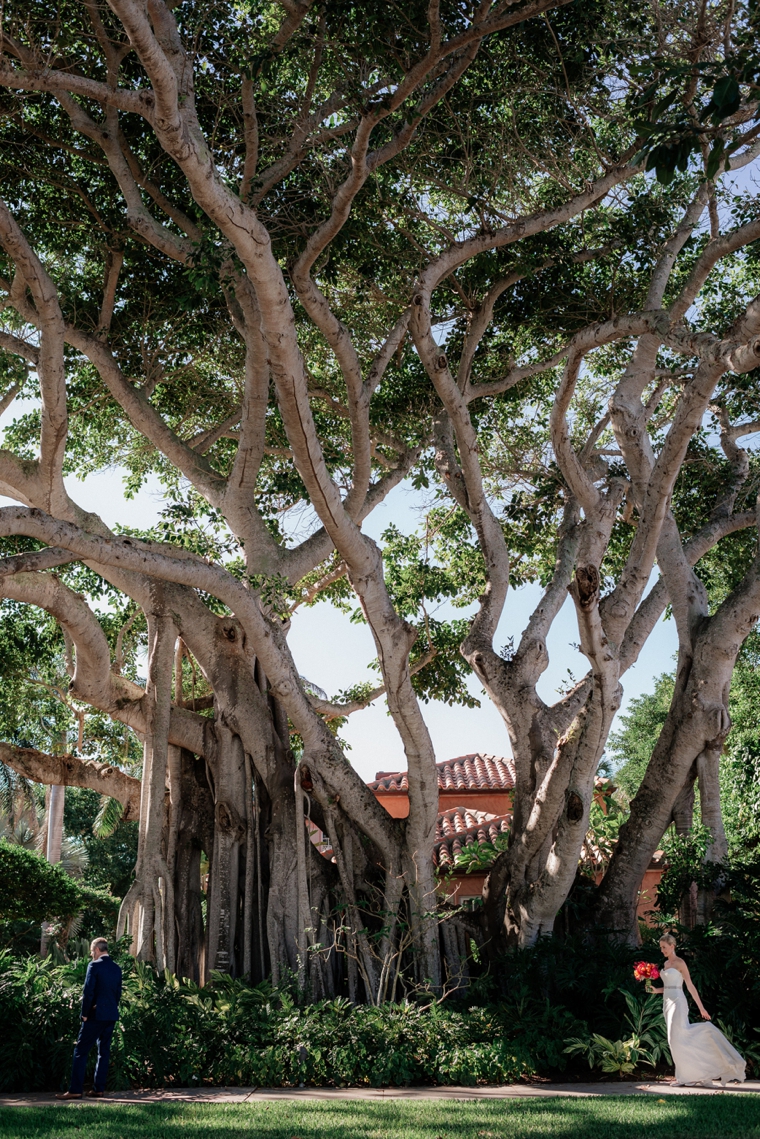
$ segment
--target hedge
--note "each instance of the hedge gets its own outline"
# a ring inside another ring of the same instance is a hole
[[[46,920],[65,919],[87,907],[111,913],[119,902],[106,892],[86,887],[69,876],[59,864],[52,864],[36,853],[0,838],[0,921],[5,922],[19,920],[40,923]]]

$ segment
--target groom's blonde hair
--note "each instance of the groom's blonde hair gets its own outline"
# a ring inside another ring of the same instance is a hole
[[[96,938],[91,943],[90,950],[97,949],[101,953],[106,953],[108,950],[108,944],[105,938]]]
[[[671,945],[675,946],[677,943],[675,938],[671,932],[667,932],[658,940],[661,942],[665,942]]]

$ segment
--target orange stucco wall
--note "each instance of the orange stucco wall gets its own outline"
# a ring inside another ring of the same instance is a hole
[[[459,904],[466,898],[481,897],[486,877],[486,873],[474,873],[469,875],[457,875],[440,883],[438,889],[441,894],[452,904]]]
[[[650,911],[654,911],[657,888],[663,874],[663,868],[651,868],[646,871],[642,881],[637,909],[638,917],[648,925],[653,924]]]
[[[512,799],[511,792],[484,790],[441,792],[439,796],[439,812],[444,812],[455,807],[465,807],[498,815],[507,814],[511,809]],[[409,813],[409,804],[408,795],[404,792],[375,792],[377,799],[393,818],[406,818]]]
[[[481,896],[486,877],[486,873],[475,873],[467,875],[458,874],[440,883],[439,890],[451,904],[457,904],[468,898]],[[651,912],[655,909],[656,890],[663,873],[661,868],[646,870],[642,883],[637,910],[638,917],[648,925],[654,924]]]
[[[404,818],[408,817],[409,811],[409,803],[408,796],[404,793],[389,793],[375,792],[376,797],[392,817],[397,818]]]

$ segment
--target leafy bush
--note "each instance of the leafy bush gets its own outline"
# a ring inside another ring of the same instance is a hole
[[[659,997],[646,995],[632,977],[634,960],[660,961],[655,928],[638,949],[601,940],[592,946],[581,938],[544,938],[533,949],[511,951],[472,982],[466,1000],[425,1007],[413,1004],[355,1007],[343,998],[308,1005],[293,992],[254,985],[219,974],[204,988],[154,971],[124,955],[125,984],[121,1018],[114,1038],[111,1086],[273,1085],[314,1084],[401,1085],[411,1083],[472,1084],[553,1075],[569,1067],[576,1072],[629,1073],[641,1065],[663,1069],[669,1063]],[[86,959],[63,964],[0,953],[0,1091],[56,1089],[68,1079]],[[679,946],[707,1008],[756,1072],[760,1063],[760,859],[728,871],[731,896],[716,904],[714,925],[700,930],[678,932]]]
[[[105,892],[84,886],[69,876],[59,864],[52,865],[38,854],[0,839],[0,922],[21,920],[39,923],[46,919],[67,918],[88,906],[107,912],[114,910],[117,901]]]
[[[671,1059],[667,1043],[667,1032],[662,1013],[662,1000],[656,996],[644,994],[640,997],[625,990],[620,990],[629,1009],[625,1021],[631,1035],[626,1039],[611,1040],[597,1033],[593,1033],[584,1037],[569,1038],[566,1042],[565,1053],[586,1057],[591,1068],[598,1068],[606,1074],[631,1075],[642,1063],[655,1069],[663,1058],[670,1064]]]
[[[565,1011],[526,995],[492,1007],[416,1006],[411,1004],[354,1007],[345,998],[299,1006],[291,994],[217,975],[204,989],[169,975],[158,976],[148,967],[126,957],[123,1008],[112,1046],[111,1086],[188,1086],[207,1083],[232,1085],[333,1084],[401,1085],[415,1083],[469,1084],[510,1081],[566,1065],[562,1047],[565,1037],[586,1027]],[[61,1086],[68,1077],[86,960],[60,965],[34,958],[21,959],[0,953],[0,1020],[6,1028],[0,1041],[0,1091],[51,1089]]]
[[[479,842],[474,840],[463,847],[455,854],[454,865],[459,871],[463,870],[467,873],[487,871],[492,866],[501,852],[507,849],[509,841],[509,835],[505,833],[497,835],[494,842]]]

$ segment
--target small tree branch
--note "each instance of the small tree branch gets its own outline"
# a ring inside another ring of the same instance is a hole
[[[98,324],[98,333],[107,333],[110,329],[114,308],[119,277],[124,259],[124,251],[119,249],[115,250],[109,250],[106,257],[104,289]]]
[[[241,88],[241,99],[243,114],[243,128],[245,148],[245,156],[243,170],[239,190],[239,197],[246,202],[250,194],[258,163],[259,138],[258,121],[252,80],[245,75]]]
[[[4,331],[0,331],[0,347],[11,353],[21,356],[36,367],[39,362],[39,348],[16,336]]]
[[[328,720],[346,717],[357,711],[363,710],[376,700],[386,694],[386,685],[379,685],[361,698],[344,703],[325,700],[309,693],[309,701],[315,709]],[[419,659],[409,666],[409,675],[414,676],[425,668],[438,654],[438,650],[431,646]]]

